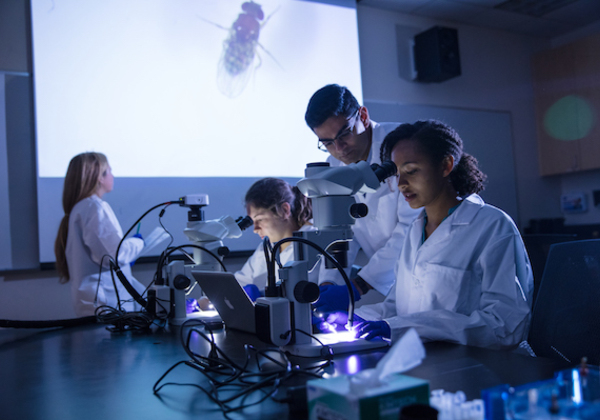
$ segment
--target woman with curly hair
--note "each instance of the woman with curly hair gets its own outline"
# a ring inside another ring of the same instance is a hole
[[[530,263],[519,232],[512,219],[503,211],[484,202],[477,193],[482,191],[486,176],[479,170],[476,158],[463,151],[463,141],[452,128],[438,121],[428,120],[400,126],[386,136],[381,150],[382,160],[393,160],[398,169],[397,178],[399,191],[413,209],[424,209],[409,228],[396,268],[396,283],[383,303],[363,306],[356,311],[359,318],[358,335],[370,339],[378,336],[397,340],[408,328],[415,328],[423,341],[444,341],[489,348],[511,348],[525,340],[529,327],[533,281]]]

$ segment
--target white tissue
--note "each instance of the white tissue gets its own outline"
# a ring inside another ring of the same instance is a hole
[[[425,350],[420,338],[414,328],[411,328],[394,344],[386,354],[378,363],[375,368],[363,370],[350,377],[350,391],[357,394],[361,394],[368,390],[378,387],[386,383],[387,377],[393,374],[401,373],[411,369],[419,365],[425,356]]]

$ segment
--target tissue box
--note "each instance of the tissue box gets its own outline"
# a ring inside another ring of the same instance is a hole
[[[309,415],[310,420],[321,420],[325,419],[346,420],[397,420],[401,408],[406,405],[417,403],[429,404],[429,383],[424,380],[399,374],[390,376],[386,383],[378,387],[365,390],[362,394],[358,395],[351,392],[349,376],[342,376],[325,379],[312,380],[307,382],[307,392]]]

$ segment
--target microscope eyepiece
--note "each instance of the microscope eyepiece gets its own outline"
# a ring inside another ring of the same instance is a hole
[[[366,204],[362,203],[356,203],[351,205],[349,211],[350,211],[350,215],[355,219],[361,218],[365,217],[368,213],[368,207]]]
[[[242,231],[248,228],[253,225],[253,221],[251,217],[249,216],[242,217],[240,216],[235,222],[239,225],[238,226]]]
[[[393,161],[384,161],[381,165],[375,164],[371,164],[371,168],[374,172],[380,182],[382,182],[391,176],[395,175],[397,171],[397,167]]]

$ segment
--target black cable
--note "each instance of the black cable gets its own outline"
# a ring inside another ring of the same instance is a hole
[[[103,268],[104,260],[107,256],[109,260],[109,271],[111,268],[111,263],[115,262],[109,254],[104,254],[106,255],[103,255],[100,261],[97,286],[94,300],[94,304],[98,303],[98,298],[99,288],[101,283]],[[114,283],[114,276],[113,278],[113,285]],[[118,293],[117,295],[117,302],[118,300]],[[112,276],[112,272],[111,270],[111,274]],[[115,289],[116,291],[116,286]]]
[[[244,345],[245,359],[241,366],[230,359],[216,344],[214,335],[210,327],[201,320],[188,320],[181,327],[180,338],[186,352],[191,360],[177,362],[164,373],[153,386],[153,392],[159,399],[161,390],[167,386],[191,386],[203,392],[212,402],[216,404],[226,418],[230,418],[228,414],[259,404],[270,398],[277,402],[281,401],[274,398],[281,387],[289,380],[298,375],[308,375],[312,377],[322,377],[318,370],[330,364],[330,361],[318,366],[302,369],[292,364],[285,352],[277,348],[262,349],[258,350],[249,344]],[[202,386],[196,383],[163,382],[176,368],[184,365],[201,373],[207,381],[207,386]],[[208,355],[197,354],[190,346],[198,341],[197,337],[207,341],[209,345]],[[250,369],[250,363],[253,359],[258,371]],[[247,400],[256,393],[260,394],[253,402]],[[205,331],[195,328],[204,324]],[[187,333],[183,331],[186,327],[191,327]]]
[[[193,244],[184,244],[170,249],[162,253],[159,259],[156,272],[157,278],[157,284],[164,284],[164,281],[162,279],[162,269],[165,262],[168,257],[174,252],[181,249],[186,248],[196,248],[208,253],[210,255],[216,260],[218,261],[224,272],[228,272],[225,266],[219,257],[211,251],[206,248],[199,245]]]
[[[96,323],[96,316],[88,316],[86,317],[55,320],[37,320],[33,321],[11,320],[0,320],[0,328],[46,328],[65,327],[65,328]]]
[[[32,321],[10,320],[0,320],[0,328],[42,328],[69,327],[90,324],[98,322],[116,325],[114,330],[135,329],[144,329],[148,327],[157,319],[163,319],[159,317],[152,318],[149,314],[142,312],[127,312],[122,310],[120,297],[114,276],[115,273],[132,298],[144,308],[148,307],[148,303],[130,283],[120,269],[118,258],[120,248],[125,238],[142,219],[153,210],[161,206],[165,206],[159,216],[159,222],[171,238],[171,244],[174,238],[163,225],[161,219],[167,207],[180,201],[171,201],[156,205],[145,212],[129,229],[123,236],[117,248],[115,261],[109,254],[103,256],[100,262],[98,280],[95,297],[95,302],[97,302],[99,289],[102,277],[104,258],[109,258],[109,268],[117,300],[118,309],[104,305],[96,308],[96,316],[57,320],[39,320]],[[228,271],[219,257],[209,250],[197,245],[190,244],[176,247],[166,254],[164,259],[173,252],[184,247],[191,247],[200,249],[206,252],[219,262],[224,271]],[[143,291],[144,295],[155,280]]]
[[[167,207],[175,202],[172,201],[159,204],[149,209],[140,217],[136,221],[122,237],[118,245],[114,259],[109,255],[104,255],[100,261],[98,281],[94,303],[97,303],[99,287],[101,283],[104,259],[105,257],[109,257],[109,268],[117,301],[118,311],[123,312],[121,305],[121,300],[114,276],[115,273],[125,288],[136,302],[140,304],[143,308],[147,308],[148,302],[133,287],[129,281],[120,269],[118,258],[121,246],[126,237],[143,218],[153,210],[161,206],[165,206],[161,211],[159,215],[159,222],[163,228],[169,235],[172,241],[173,237],[164,226],[161,219]],[[144,290],[143,294],[145,294],[149,288],[149,287]]]
[[[121,270],[118,259],[121,246],[126,237],[141,220],[154,209],[163,206],[167,207],[170,205],[179,202],[178,201],[172,201],[166,202],[153,206],[140,217],[136,221],[123,236],[117,247],[115,258],[110,265],[111,269],[117,276],[127,291],[137,303],[141,305],[145,309],[147,309],[148,304],[147,300],[143,298],[131,284]]]
[[[202,364],[202,359],[197,359],[198,355],[194,354],[189,347],[192,332],[196,332],[203,338],[211,344],[211,350],[218,349],[218,347],[215,342],[213,332],[209,324],[200,319],[190,319],[183,323],[180,330],[180,338],[182,345],[190,357],[199,364]],[[183,335],[185,327],[193,325],[196,324],[204,326],[210,333],[210,339],[201,331],[193,329],[188,332],[187,339],[185,341]],[[249,360],[247,359],[244,366],[240,366],[234,363],[225,353],[222,354],[225,359],[227,365],[231,366],[235,370],[239,370],[244,371],[247,367]]]
[[[159,223],[163,229],[169,236],[171,238],[169,243],[161,253],[159,257],[159,261],[161,257],[162,258],[164,253],[169,250],[171,246],[174,241],[174,237],[173,236],[168,229],[164,226],[162,222],[162,218],[168,206],[165,206],[160,212],[158,218]],[[153,279],[144,292],[145,295],[152,285],[156,283],[157,277],[157,272],[155,272],[153,278]],[[188,258],[190,258],[188,254]]]
[[[119,267],[115,262],[111,261],[111,268],[117,276],[131,297],[145,309],[147,309],[148,305],[148,301],[140,295],[138,291],[133,287]]]
[[[348,322],[351,326],[353,324],[354,312],[355,298],[350,281],[344,269],[336,259],[324,249],[317,244],[309,240],[298,237],[290,237],[282,239],[273,245],[272,253],[276,253],[281,246],[282,245],[287,242],[298,242],[306,244],[314,248],[325,257],[331,261],[338,270],[342,276],[349,292],[350,300],[349,298],[348,318]],[[275,269],[274,264],[274,258],[271,258],[270,265],[273,273]],[[273,277],[273,283],[274,281],[274,275]]]
[[[110,331],[119,332],[130,330],[147,330],[153,323],[155,318],[144,312],[129,312],[116,309],[107,305],[103,305],[96,308],[95,312],[95,316],[98,322],[106,324],[111,324],[115,327],[109,329]]]
[[[120,296],[119,293],[117,285],[114,276],[115,272],[112,268],[110,271],[112,283],[113,283],[113,289],[114,287],[117,303],[118,309],[119,311],[123,311],[121,304]],[[113,260],[111,258],[111,264],[115,264]]]
[[[265,291],[265,297],[277,297],[277,290],[275,276],[272,264],[271,263],[273,256],[270,239],[266,235],[262,241],[267,270],[267,285]]]
[[[323,368],[329,365],[334,355],[333,351],[330,346],[326,345],[314,335],[307,332],[303,330],[297,329],[296,332],[302,333],[318,342],[321,346],[321,351],[320,353],[321,357],[325,358],[326,362],[322,365],[316,368]]]
[[[138,223],[148,214],[152,211],[161,206],[165,206],[165,209],[170,205],[180,202],[177,200],[173,201],[170,201],[158,204],[152,207],[136,220],[123,236],[117,247],[115,258],[117,266],[119,266],[118,258],[120,249],[122,244],[125,239]]]
[[[163,217],[167,207],[168,207],[168,205],[164,207],[159,214],[158,220],[160,225],[163,229],[169,236],[171,238],[169,244],[164,248],[169,248],[172,244],[174,242],[174,238],[173,236],[167,228],[163,225],[162,218]]]

